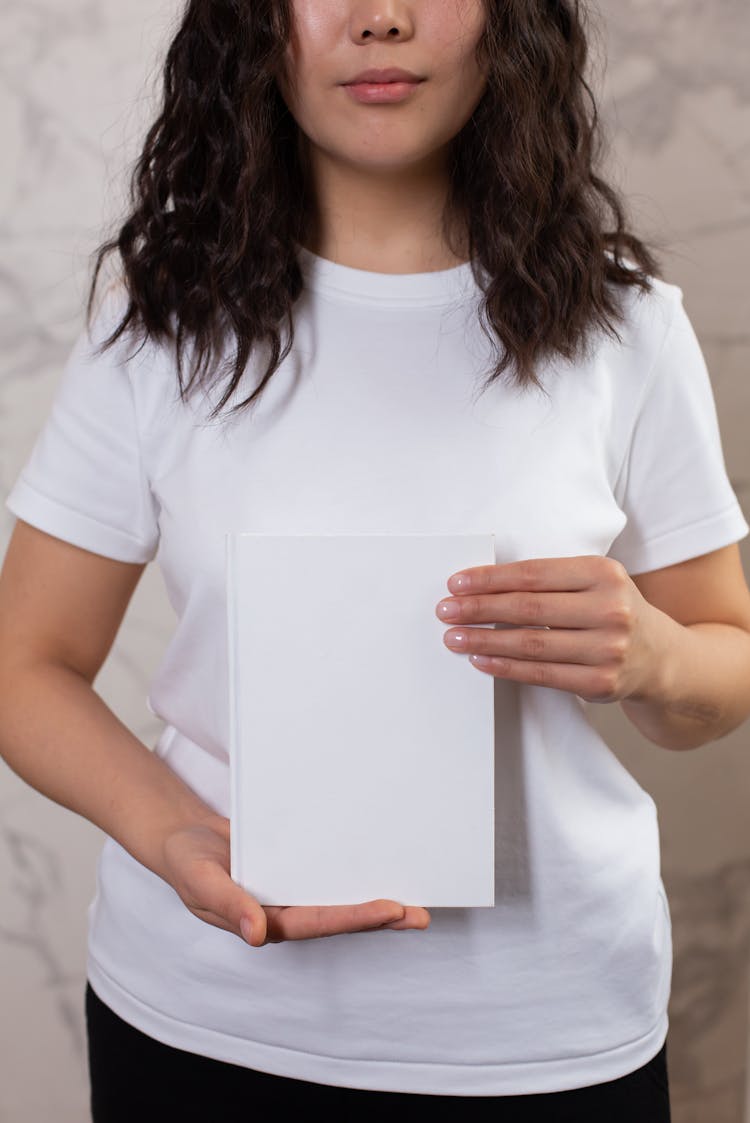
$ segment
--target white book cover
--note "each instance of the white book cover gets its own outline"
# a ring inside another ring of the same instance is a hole
[[[494,906],[494,678],[442,643],[449,624],[436,616],[437,601],[451,594],[446,579],[458,570],[495,563],[494,534],[336,534],[304,535],[239,532],[226,535],[230,732],[230,845],[232,878],[265,905],[348,905],[380,898],[426,907]]]

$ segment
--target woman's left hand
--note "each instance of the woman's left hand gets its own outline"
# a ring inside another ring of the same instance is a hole
[[[435,611],[439,619],[452,625],[442,638],[451,650],[468,654],[473,665],[497,677],[569,691],[590,702],[610,702],[646,696],[652,690],[665,655],[664,614],[646,601],[621,563],[611,558],[596,555],[565,558],[539,558],[505,564],[474,567],[452,575],[446,584],[454,595],[441,601]],[[505,628],[469,627],[487,622],[512,626]],[[451,606],[457,613],[449,616],[444,606]]]

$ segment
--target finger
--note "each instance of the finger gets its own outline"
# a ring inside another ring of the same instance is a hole
[[[253,945],[264,943],[266,936],[266,915],[260,903],[234,880],[218,859],[208,858],[196,863],[191,871],[189,888],[192,901],[186,902],[197,916],[245,938],[241,926],[243,916],[251,923]],[[211,920],[211,916],[218,918]]]
[[[240,936],[244,939],[242,927],[240,924],[239,929],[225,918],[209,909],[202,908],[198,906],[190,906],[190,911],[200,919],[211,925]],[[243,916],[248,916],[249,910],[245,910]]]
[[[563,590],[575,591],[591,587],[601,579],[603,568],[608,562],[614,565],[613,559],[606,559],[596,555],[584,555],[575,557],[525,559],[515,562],[472,567],[455,573],[448,578],[448,588],[456,594],[473,593],[502,592],[516,590],[540,591]]]
[[[287,906],[273,917],[271,935],[284,939],[297,939],[318,938],[341,933],[366,930],[402,919],[405,913],[404,907],[396,902],[383,899],[355,905],[325,906]]]
[[[406,908],[405,916],[400,920],[389,923],[382,927],[395,930],[402,930],[412,928],[420,929],[424,930],[428,927],[431,921],[430,913],[423,907],[412,906]]]
[[[530,628],[489,629],[468,627],[462,630],[467,639],[463,649],[467,654],[477,654],[554,663],[567,663],[593,665],[618,661],[624,653],[623,638],[586,629]]]
[[[244,908],[240,916],[240,921],[239,925],[229,921],[223,916],[209,909],[194,905],[188,905],[189,910],[199,919],[207,923],[239,936],[247,942],[255,946],[259,946],[265,942],[266,936],[265,917],[261,923],[256,912],[249,906]]]
[[[470,657],[469,661],[476,669],[498,677],[532,685],[545,686],[578,694],[581,698],[592,701],[607,700],[613,695],[616,687],[616,674],[609,669],[577,664],[559,664],[486,656]],[[488,661],[484,664],[475,662],[475,658]]]
[[[483,623],[570,628],[587,628],[608,624],[606,600],[598,594],[559,592],[515,592],[480,595],[469,594],[441,601],[436,611],[437,616],[453,626],[457,624]],[[449,618],[442,610],[444,604],[450,604],[456,612]]]

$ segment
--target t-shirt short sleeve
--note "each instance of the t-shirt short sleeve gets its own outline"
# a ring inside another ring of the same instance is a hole
[[[678,563],[739,541],[750,531],[726,471],[715,402],[704,355],[683,304],[683,292],[676,286],[671,286],[672,318],[648,380],[615,491],[616,498],[628,521],[610,548],[609,555],[621,561],[629,573],[637,574]]]
[[[95,354],[96,344],[108,336],[120,318],[122,300],[110,290],[104,298],[89,330],[84,325],[67,357],[50,411],[4,504],[19,518],[48,533],[89,551],[122,561],[144,563],[155,557],[159,541],[158,506],[151,492],[142,460],[133,389],[125,355],[134,344],[123,336],[100,355]]]

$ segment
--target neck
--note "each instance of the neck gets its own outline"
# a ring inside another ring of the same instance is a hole
[[[405,169],[361,167],[333,160],[316,150],[311,157],[311,172],[314,185],[315,210],[304,246],[324,258],[349,267],[385,273],[414,273],[444,270],[466,262],[469,258],[465,230],[456,222],[451,236],[444,219],[449,184],[442,165],[432,159]]]

